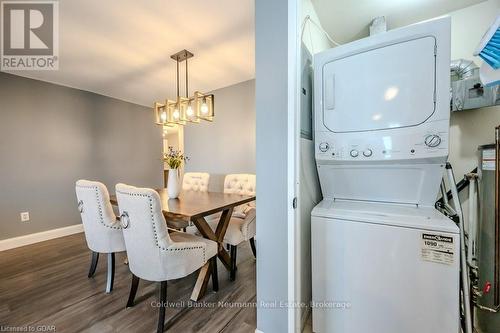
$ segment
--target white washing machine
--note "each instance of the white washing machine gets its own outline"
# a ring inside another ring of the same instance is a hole
[[[313,331],[317,333],[455,333],[459,331],[459,231],[456,225],[433,208],[448,155],[450,104],[450,18],[440,18],[380,34],[331,49],[314,56],[315,155],[320,183],[324,199],[312,212],[312,255]]]
[[[325,199],[313,210],[312,233],[313,332],[337,333],[433,333],[458,332],[459,248],[459,234],[455,224],[434,209],[372,203],[340,202]]]

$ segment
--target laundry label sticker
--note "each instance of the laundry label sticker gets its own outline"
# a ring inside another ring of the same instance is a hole
[[[483,150],[482,159],[482,169],[485,170],[495,170],[496,156],[495,152],[496,153],[494,149],[490,149],[486,150]]]
[[[425,261],[449,265],[453,264],[455,259],[455,255],[454,250],[455,250],[453,237],[438,234],[422,233],[421,246],[421,258]]]

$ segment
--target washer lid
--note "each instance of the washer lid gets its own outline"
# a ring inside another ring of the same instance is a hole
[[[443,232],[459,234],[459,230],[455,223],[451,220],[432,207],[420,207],[407,205],[387,204],[364,202],[323,200],[312,211],[312,216],[317,217],[329,218],[349,221],[360,222],[392,226]]]
[[[435,111],[436,101],[436,38],[432,36],[425,36],[387,44],[383,44],[368,50],[362,49],[356,53],[349,53],[349,48],[340,46],[334,49],[331,61],[325,64],[322,69],[323,79],[322,117],[324,126],[330,131],[338,133],[367,131],[406,127],[419,125],[429,119]],[[370,41],[368,37],[366,42]]]

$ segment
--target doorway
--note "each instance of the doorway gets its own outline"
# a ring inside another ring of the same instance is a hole
[[[175,125],[164,126],[162,135],[163,139],[163,156],[171,149],[179,151],[184,152],[184,126],[180,125],[175,124]],[[167,188],[169,167],[165,162],[163,168],[164,187]],[[180,170],[182,176],[183,170],[183,165]]]

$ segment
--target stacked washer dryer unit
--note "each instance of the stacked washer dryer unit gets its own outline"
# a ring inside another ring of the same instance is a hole
[[[312,214],[313,331],[317,333],[454,333],[459,331],[459,231],[456,225],[433,208],[439,188],[448,154],[450,103],[450,19],[445,17],[409,26],[366,38],[325,51],[315,56],[315,156],[324,200],[315,207]]]

